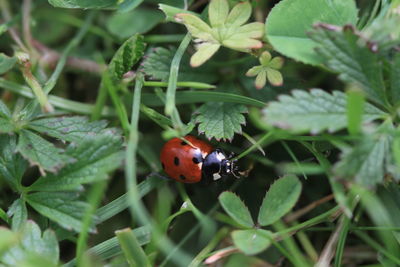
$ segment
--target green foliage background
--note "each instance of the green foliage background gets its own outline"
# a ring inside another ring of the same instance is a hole
[[[301,0],[257,1],[213,0],[209,1],[101,0],[0,0],[0,266],[201,266],[208,264],[227,266],[394,266],[400,265],[399,225],[400,203],[399,175],[400,157],[399,117],[400,91],[400,1]],[[159,152],[163,144],[172,137],[183,137],[188,134],[196,135],[229,153],[234,152],[242,178],[227,177],[215,182],[183,184],[165,178],[160,166]]]

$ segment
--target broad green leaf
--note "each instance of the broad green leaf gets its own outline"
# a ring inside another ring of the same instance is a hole
[[[298,178],[293,175],[288,175],[279,179],[273,183],[267,192],[264,199],[259,212],[258,219],[258,223],[263,226],[266,226],[272,224],[278,220],[292,209],[296,203],[301,193],[302,185]]]
[[[75,192],[38,192],[36,193],[27,194],[26,199],[27,203],[31,206],[38,212],[44,216],[56,222],[61,226],[68,230],[73,230],[80,233],[82,226],[82,219],[84,215],[86,210],[89,208],[89,204],[78,200],[79,194]]]
[[[250,228],[254,226],[254,223],[252,219],[251,215],[247,207],[246,206],[238,196],[231,192],[224,192],[219,196],[219,200],[221,204],[221,205],[228,214],[239,224],[245,227],[246,227]]]
[[[122,13],[128,12],[133,10],[143,2],[145,0],[122,0],[123,2],[121,3],[120,1],[118,4],[118,11]]]
[[[126,72],[130,71],[134,64],[140,60],[143,55],[145,47],[145,44],[143,40],[143,36],[136,34],[124,42],[114,55],[109,65],[109,69],[110,73],[115,80],[120,80]]]
[[[209,6],[208,10],[210,23],[212,27],[217,27],[223,25],[228,16],[229,9],[229,5],[227,0],[211,0]]]
[[[214,138],[218,140],[223,139],[233,140],[234,133],[242,133],[241,125],[245,123],[245,116],[241,113],[246,113],[247,109],[244,105],[240,105],[231,103],[213,102],[209,102],[204,104],[198,109],[197,114],[195,118],[195,122],[200,124],[198,126],[198,131],[205,134],[208,139]]]
[[[397,54],[391,58],[392,62],[389,64],[391,65],[390,70],[390,97],[389,99],[393,105],[397,106],[399,104],[400,100],[400,53],[395,53]]]
[[[319,89],[313,89],[308,92],[300,90],[296,90],[292,91],[292,96],[288,95],[282,95],[278,97],[279,101],[275,102],[270,102],[268,106],[263,110],[263,119],[267,124],[288,130],[292,132],[308,132],[315,134],[327,130],[331,133],[347,127],[347,97],[343,92],[335,91],[331,94],[325,92]],[[364,113],[361,120],[363,124],[385,116],[385,113],[367,102],[364,107]]]
[[[54,6],[54,7],[67,8],[71,8],[90,9],[101,9],[115,7],[117,6],[118,0],[48,0],[50,4]]]
[[[163,19],[163,15],[160,11],[152,9],[141,8],[137,8],[132,11],[124,13],[116,13],[111,16],[106,22],[106,26],[109,32],[121,39],[124,39],[138,33],[140,34],[145,33],[152,29]],[[129,25],[129,27],[126,26]]]
[[[76,116],[71,117],[60,117],[42,118],[35,120],[31,121],[28,125],[29,128],[39,132],[46,135],[54,137],[61,140],[78,143],[82,141],[87,135],[93,136],[99,133],[106,127],[107,123],[104,121],[99,121],[89,122],[88,117]]]
[[[20,133],[18,142],[17,149],[22,155],[25,158],[32,164],[37,165],[44,170],[55,173],[59,171],[62,167],[68,163],[73,161],[73,158],[69,156],[64,154],[64,150],[56,147],[51,143],[38,135],[28,130],[21,130]]]
[[[49,173],[45,177],[41,177],[29,187],[29,190],[34,191],[50,191],[73,190],[82,188],[82,184],[90,183],[108,178],[107,174],[112,171],[120,165],[125,154],[121,151],[122,145],[121,136],[113,130],[109,130],[108,132],[97,135],[97,136],[85,138],[78,146],[72,145],[67,147],[65,154],[77,160],[75,162],[67,165],[56,174]]]
[[[18,153],[16,153],[17,147],[17,137],[14,135],[0,134],[0,173],[4,180],[11,186],[13,190],[17,191],[20,186],[22,177],[28,165],[26,160]]]
[[[247,2],[240,2],[232,8],[225,22],[225,24],[230,25],[240,26],[247,22],[251,15],[251,11],[252,11],[250,3],[246,1]]]
[[[17,233],[15,233],[8,229],[0,226],[0,237],[1,235],[0,242],[0,264],[2,261],[2,255],[6,252],[18,242],[18,237]]]
[[[250,229],[248,230],[237,230],[232,232],[232,238],[235,245],[238,248],[243,252],[248,255],[252,255],[257,254],[268,248],[271,244],[271,239],[273,238],[273,234],[269,231],[261,229]]]
[[[149,260],[147,256],[144,252],[137,239],[131,229],[128,228],[123,230],[117,231],[115,232],[119,243],[124,253],[125,257],[131,266],[137,266],[150,267],[151,265]]]
[[[0,53],[0,75],[5,73],[12,69],[16,62],[17,62],[17,58],[15,57],[9,57],[4,54],[5,53]]]
[[[7,214],[10,217],[12,217],[12,221],[11,225],[14,232],[20,229],[25,225],[28,218],[28,214],[26,206],[24,201],[21,198],[17,198],[9,208]]]
[[[51,264],[45,266],[57,266],[59,259],[59,249],[57,239],[55,235],[51,230],[47,230],[42,233],[38,225],[32,221],[28,221],[24,226],[20,235],[22,240],[13,246],[0,258],[0,262],[10,266],[29,266],[24,264],[25,261],[29,262],[32,257],[42,258],[42,264],[44,263]]]
[[[142,64],[143,66],[143,71],[154,79],[163,81],[167,82],[169,78],[170,67],[174,55],[176,51],[175,49],[168,49],[161,47],[157,47],[150,52],[145,58]],[[193,69],[189,64],[189,58],[186,53],[182,58],[181,63],[179,68],[179,72],[178,81],[195,81],[200,82],[211,83],[215,82],[218,78],[217,73],[217,69],[203,66]]]
[[[314,50],[316,43],[311,40],[307,34],[311,30],[314,23],[321,22],[327,23],[335,25],[356,24],[358,11],[354,0],[283,0],[273,7],[267,18],[265,27],[266,29],[266,36],[274,49],[286,56],[305,63],[312,64],[318,64],[322,63],[322,58]]]
[[[361,129],[363,112],[365,103],[365,99],[364,94],[363,92],[357,89],[351,89],[346,92],[346,93],[348,101],[347,102],[347,118],[348,124],[347,126],[349,133],[355,135],[359,133]]]
[[[389,172],[387,169],[387,164],[390,164],[391,156],[391,151],[390,147],[391,141],[391,137],[387,134],[383,133],[373,136],[365,136],[353,147],[343,150],[341,158],[334,167],[334,173],[337,178],[355,181],[357,183],[366,186],[375,186],[375,185],[383,182],[385,174]]]
[[[310,36],[318,43],[317,50],[323,57],[328,67],[339,74],[339,78],[343,81],[353,83],[362,89],[366,93],[368,98],[376,103],[386,104],[385,95],[385,86],[383,81],[382,64],[378,54],[371,51],[369,47],[365,44],[359,43],[362,39],[355,31],[353,27],[348,26],[335,28],[330,25],[318,25]]]
[[[191,56],[190,65],[193,67],[197,67],[201,65],[210,58],[217,52],[220,47],[220,45],[218,44],[208,43],[204,43],[198,46],[198,50],[194,53],[192,57]]]

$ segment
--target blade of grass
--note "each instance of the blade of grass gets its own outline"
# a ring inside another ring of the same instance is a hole
[[[128,262],[130,266],[149,267],[151,266],[149,261],[147,257],[135,236],[129,228],[124,229],[115,232],[116,236],[124,254],[125,258]]]
[[[172,60],[171,64],[167,90],[166,95],[166,99],[165,114],[167,115],[171,115],[175,107],[175,96],[177,84],[178,75],[180,62],[185,51],[191,40],[191,36],[188,32],[180,44]]]
[[[126,184],[128,191],[128,198],[130,211],[133,219],[138,220],[141,224],[150,226],[153,235],[156,240],[158,240],[158,248],[165,253],[168,253],[172,247],[176,247],[171,241],[164,236],[158,225],[156,225],[150,217],[141,201],[137,185],[136,168],[136,154],[138,143],[138,127],[141,97],[141,91],[143,84],[143,78],[141,74],[137,74],[132,104],[131,123],[129,129],[129,137],[127,147],[125,169],[126,177]],[[180,249],[177,254],[173,259],[174,263],[178,266],[186,266],[186,262],[190,262],[190,257]]]
[[[356,135],[360,132],[362,121],[363,112],[364,108],[365,98],[363,91],[360,89],[353,88],[355,89],[351,89],[346,92],[347,96],[347,103],[346,112],[348,124],[347,126],[349,133],[353,135]]]
[[[228,93],[219,92],[203,91],[186,91],[182,92],[176,92],[176,104],[187,104],[191,103],[212,102],[226,102],[242,104],[261,108],[265,107],[265,103],[258,100],[252,98],[234,94]],[[162,106],[165,104],[153,94],[149,93],[143,93],[142,98],[143,104],[150,106]]]
[[[49,95],[49,101],[52,105],[61,109],[81,114],[85,114],[89,115],[93,112],[94,106],[90,104],[81,103],[79,102],[66,99],[53,95]],[[0,87],[12,92],[31,99],[35,97],[29,88],[25,86],[0,78]],[[108,107],[104,107],[102,111],[102,116],[108,117],[115,116],[115,111]]]
[[[273,141],[273,133],[271,132],[267,132],[269,133],[264,134],[258,141],[241,153],[237,156],[232,159],[233,160],[237,160],[247,155],[259,147],[261,147],[266,144],[264,143],[269,143]],[[271,139],[268,138],[272,137],[271,138]]]
[[[117,237],[113,237],[87,250],[87,254],[98,256],[102,260],[106,260],[114,257],[122,253],[121,247],[119,245]],[[149,243],[151,234],[150,228],[146,226],[142,226],[134,229],[132,231],[138,241],[139,245],[143,245]],[[63,265],[63,267],[71,267],[76,266],[76,259],[74,259]]]
[[[342,266],[342,261],[344,249],[347,237],[350,229],[351,223],[351,219],[346,216],[342,216],[343,223],[341,231],[339,235],[338,241],[336,249],[336,254],[334,260],[334,265],[335,267],[339,267]]]
[[[299,170],[301,170],[303,177],[306,180],[308,180],[308,178],[304,171],[303,172],[301,164],[292,150],[287,144],[285,141],[281,141],[282,146],[283,146],[289,155],[295,163]]]
[[[85,261],[84,254],[85,249],[86,250],[87,246],[87,242],[89,230],[93,222],[93,215],[98,207],[106,189],[107,184],[107,180],[106,180],[95,183],[89,193],[88,199],[89,207],[86,211],[83,217],[82,222],[82,229],[79,235],[77,243],[76,252],[76,257],[78,266],[83,266],[83,262]]]
[[[180,88],[184,87],[196,89],[213,89],[217,87],[214,85],[209,84],[200,82],[196,82],[185,81],[181,82],[177,82],[175,86]],[[166,82],[154,81],[145,81],[144,84],[144,86],[149,87],[168,87],[169,85],[170,84]]]

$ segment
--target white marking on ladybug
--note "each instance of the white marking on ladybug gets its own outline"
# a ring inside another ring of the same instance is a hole
[[[216,158],[220,161],[221,161],[227,158],[225,156],[223,153],[219,152],[218,152],[216,156]]]
[[[214,181],[217,180],[221,178],[221,175],[218,173],[214,173],[213,175],[213,179]]]

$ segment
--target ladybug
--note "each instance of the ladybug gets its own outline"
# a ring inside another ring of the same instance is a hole
[[[237,168],[235,164],[237,160],[232,160],[220,149],[214,149],[212,145],[193,136],[188,135],[183,138],[189,142],[186,142],[178,138],[174,138],[168,141],[163,147],[160,154],[160,158],[163,169],[168,176],[180,182],[187,183],[196,183],[202,180],[217,180],[224,176],[232,174],[237,177],[236,173]]]

